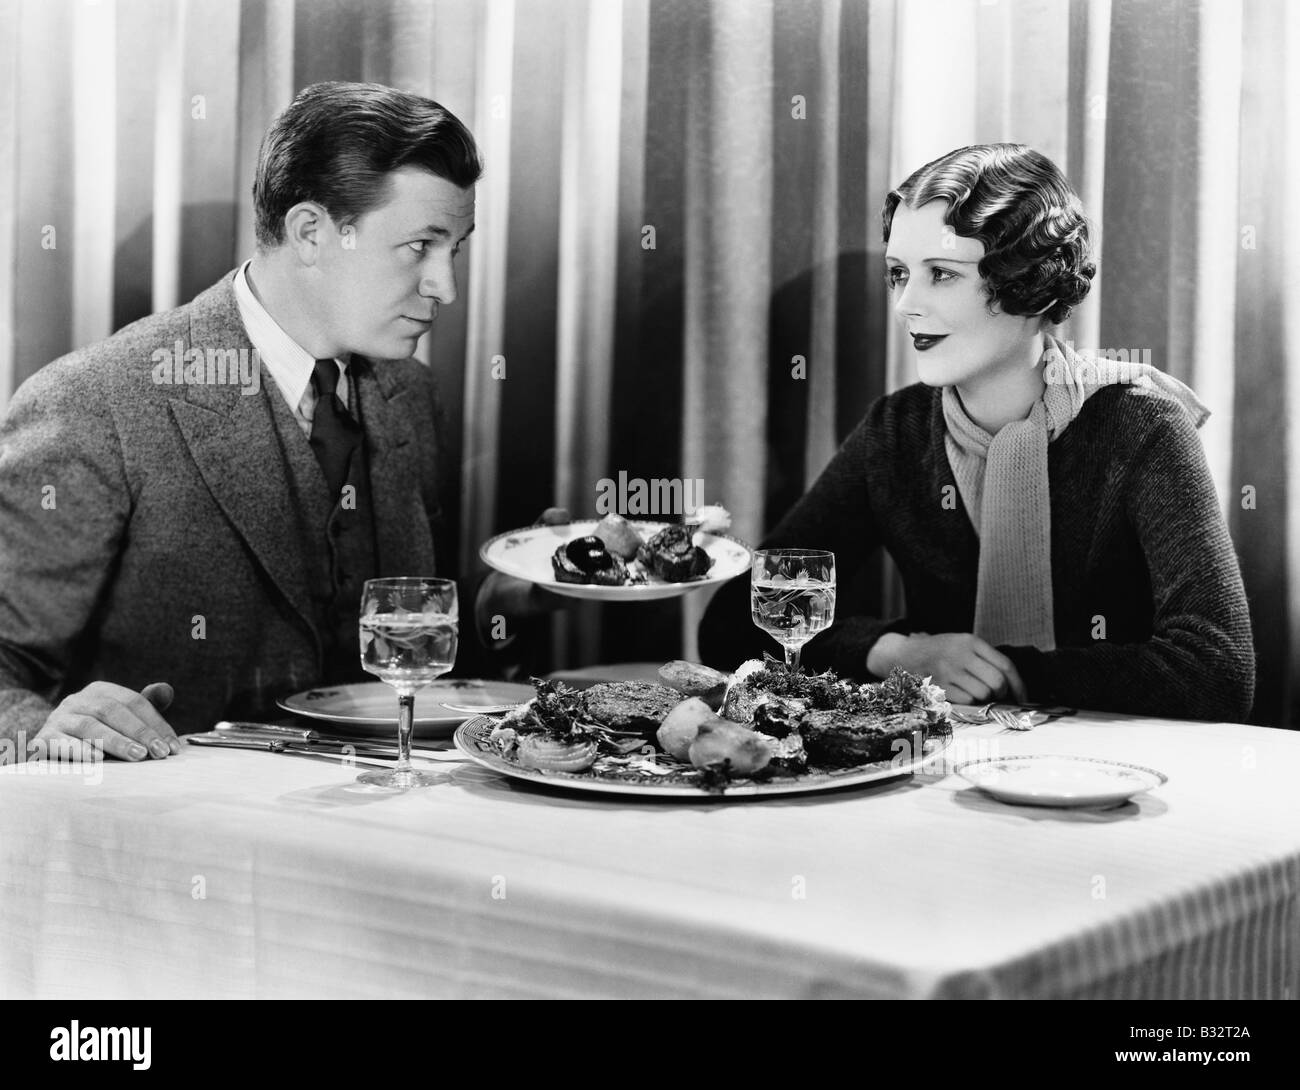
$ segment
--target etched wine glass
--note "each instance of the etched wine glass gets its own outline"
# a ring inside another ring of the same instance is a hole
[[[360,611],[359,632],[362,668],[394,688],[398,695],[398,763],[392,770],[360,773],[357,781],[377,786],[402,789],[426,786],[439,782],[439,778],[411,768],[410,749],[416,691],[452,669],[457,652],[458,634],[458,604],[456,584],[451,579],[402,577],[368,580],[364,585]]]
[[[751,574],[751,610],[754,623],[778,642],[784,649],[787,671],[792,674],[799,670],[802,645],[833,623],[836,597],[835,555],[830,551],[802,549],[765,549],[754,552]]]

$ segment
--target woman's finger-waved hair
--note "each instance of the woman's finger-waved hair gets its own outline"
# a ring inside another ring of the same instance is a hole
[[[937,199],[949,204],[944,220],[958,236],[978,239],[986,249],[978,267],[993,305],[1012,315],[1042,315],[1049,323],[1060,324],[1087,295],[1097,268],[1090,258],[1090,226],[1078,197],[1058,167],[1047,157],[1025,145],[1001,143],[961,147],[921,167],[886,196],[882,212],[884,242],[888,243],[894,214],[900,203],[915,209]]]

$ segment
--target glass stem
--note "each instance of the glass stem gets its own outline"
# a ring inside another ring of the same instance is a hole
[[[399,773],[410,771],[410,743],[413,725],[414,700],[415,696],[414,692],[399,692],[398,754],[398,761],[395,771]]]
[[[787,644],[784,648],[787,673],[792,674],[797,673],[800,666],[801,644],[792,646]]]

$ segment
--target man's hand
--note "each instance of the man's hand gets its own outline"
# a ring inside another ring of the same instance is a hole
[[[55,708],[35,738],[44,744],[37,751],[71,758],[89,759],[96,742],[101,742],[105,754],[124,760],[139,761],[151,756],[160,759],[182,751],[176,734],[160,713],[172,703],[174,692],[168,683],[153,683],[140,692],[109,682],[97,681],[68,696]]]
[[[507,624],[549,614],[571,602],[563,596],[554,594],[537,585],[493,570],[480,586],[475,606],[475,617],[479,632],[491,635],[496,618],[504,618]],[[573,521],[568,509],[553,507],[545,510],[537,521],[537,525],[562,525]]]
[[[933,683],[944,689],[949,701],[966,704],[982,703],[1006,697],[1022,703],[1028,698],[1025,687],[1013,662],[984,640],[970,633],[912,634],[886,633],[878,639],[867,657],[867,670],[875,676],[885,677],[893,666],[900,666],[914,674],[931,677]]]

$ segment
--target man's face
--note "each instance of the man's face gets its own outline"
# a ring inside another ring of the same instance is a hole
[[[429,330],[440,304],[450,304],[458,297],[454,259],[474,226],[475,193],[421,169],[408,167],[389,173],[386,201],[341,229],[327,218],[322,225],[316,267],[318,293],[315,301],[325,340],[340,355],[351,352],[378,359],[403,359],[413,355],[420,337]]]
[[[988,377],[1012,367],[1023,366],[1027,346],[1033,339],[1040,323],[1034,318],[1006,314],[996,307],[990,313],[989,300],[977,268],[986,248],[979,240],[956,235],[942,220],[948,209],[947,201],[934,200],[915,210],[899,204],[893,217],[885,261],[895,314],[901,320],[915,352],[919,381],[932,386],[958,385]]]

